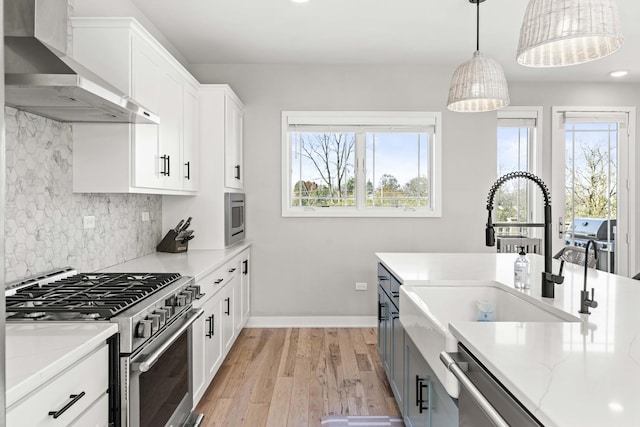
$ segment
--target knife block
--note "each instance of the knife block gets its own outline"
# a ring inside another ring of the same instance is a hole
[[[169,231],[158,245],[156,249],[160,252],[176,253],[185,252],[188,250],[188,240],[186,241],[176,240],[177,234],[174,229],[169,230]]]

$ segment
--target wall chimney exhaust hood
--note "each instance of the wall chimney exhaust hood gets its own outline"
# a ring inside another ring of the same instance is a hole
[[[159,117],[133,101],[98,76],[69,57],[67,48],[70,39],[69,20],[69,0],[4,0],[5,103],[22,110],[63,122],[98,122],[159,124]]]

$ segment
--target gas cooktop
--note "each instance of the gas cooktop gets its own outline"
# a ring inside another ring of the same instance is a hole
[[[12,296],[6,296],[6,306],[7,320],[107,320],[127,309],[173,282],[182,276],[177,273],[92,273],[90,274],[78,274],[60,279],[49,283],[39,284],[21,289]]]

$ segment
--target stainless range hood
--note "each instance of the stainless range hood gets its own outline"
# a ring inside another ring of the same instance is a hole
[[[159,117],[131,100],[107,82],[69,57],[67,48],[70,39],[69,20],[69,0],[4,0],[5,104],[62,122],[102,122],[125,123],[159,123]]]

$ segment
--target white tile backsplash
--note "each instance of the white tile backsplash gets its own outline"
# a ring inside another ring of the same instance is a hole
[[[121,194],[73,194],[72,189],[72,124],[58,122],[11,108],[5,107],[6,136],[6,171],[7,175],[5,241],[6,256],[5,263],[7,283],[53,269],[69,265],[81,271],[92,271],[154,252],[161,237],[162,197],[155,195]],[[83,229],[83,216],[95,216],[95,229]],[[149,221],[141,221],[141,212],[149,212]]]

